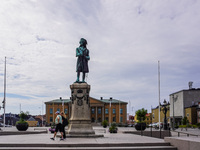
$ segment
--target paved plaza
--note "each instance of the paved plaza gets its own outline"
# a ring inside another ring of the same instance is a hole
[[[53,134],[49,132],[46,134],[36,134],[16,135],[10,135],[0,136],[0,143],[61,143],[68,143],[72,144],[81,143],[143,143],[144,141],[150,143],[160,142],[164,142],[164,140],[162,139],[154,138],[143,136],[131,134],[124,134],[121,132],[127,130],[125,129],[132,130],[134,129],[132,128],[119,128],[119,132],[116,134],[111,134],[108,132],[108,128],[105,129],[101,127],[93,127],[95,131],[96,134],[102,134],[105,136],[102,138],[67,138],[66,140],[62,141],[61,142],[58,136],[55,141],[50,140],[51,137],[53,137]],[[9,131],[17,131],[15,127],[11,127],[13,128],[7,128],[4,130]],[[34,131],[34,128],[29,128],[28,131]],[[47,129],[49,128],[45,128],[43,129]]]
[[[108,128],[104,128],[100,126],[96,127],[93,127],[95,131],[96,134],[102,134],[105,136],[102,138],[67,138],[66,140],[62,141],[59,140],[58,136],[55,141],[50,140],[51,137],[53,137],[53,134],[49,132],[48,133],[38,134],[15,135],[8,135],[0,136],[0,143],[49,143],[97,143],[141,143],[145,141],[146,142],[154,142],[152,143],[159,142],[164,142],[164,140],[163,139],[155,138],[144,136],[132,134],[124,134],[121,132],[126,131],[134,131],[136,130],[132,127],[119,127],[118,129],[118,133],[116,134],[111,134],[108,132]],[[198,134],[199,136],[198,137],[200,141],[200,130],[198,129],[188,129],[187,131],[179,129],[175,130],[177,131],[186,132],[193,134]],[[27,131],[37,131],[48,130],[49,127],[42,127],[44,128],[38,127],[29,127]],[[14,127],[7,127],[4,129],[2,128],[3,132],[8,131],[6,132],[12,131],[16,131],[18,130]],[[172,137],[178,137],[178,133],[176,132],[170,132],[172,133]],[[185,134],[180,134],[181,137],[187,137],[187,135]],[[189,136],[192,138],[198,138],[195,136]],[[149,130],[151,129],[147,129],[145,130]]]
[[[164,145],[170,142],[166,142],[166,140],[162,139],[144,136],[133,134],[125,134],[122,132],[127,131],[134,131],[136,130],[132,127],[119,127],[118,129],[118,133],[116,134],[111,134],[108,132],[108,128],[104,128],[100,126],[96,127],[93,127],[94,130],[96,134],[103,134],[104,136],[105,137],[93,138],[68,138],[63,141],[60,141],[60,137],[58,135],[54,141],[50,139],[54,135],[48,131],[48,133],[34,134],[12,135],[1,135],[1,133],[0,134],[0,149],[6,149],[7,146],[11,146],[12,144],[14,148],[17,144],[26,145],[30,147],[34,145],[41,146],[40,150],[47,146],[55,145],[59,147],[65,146],[64,147],[68,146],[68,148],[72,147],[76,147],[77,149],[77,145],[84,147],[90,145],[96,146],[97,147],[93,149],[97,149],[98,145],[100,144],[104,145],[104,147],[115,145],[110,149],[117,149],[116,144],[118,144],[117,147],[121,145],[121,149],[131,149],[131,145],[133,150],[138,145],[143,146],[141,145],[146,146],[147,150],[150,145],[156,146],[156,148],[165,149],[171,148],[172,150],[176,150],[176,148],[167,146],[168,145]],[[198,145],[195,147],[198,147],[200,139],[200,129],[189,129],[186,131],[183,130],[182,132],[186,132],[197,135],[198,134],[199,136],[195,136],[191,135],[188,138],[187,134],[182,134],[178,135],[181,137],[178,137],[177,131],[181,131],[181,129],[177,129],[176,132],[172,132],[172,136],[174,139],[178,138],[178,139],[190,141],[197,142]],[[50,128],[48,127],[28,127],[30,128],[26,131],[29,132],[34,132],[47,130]],[[0,131],[1,132],[16,132],[18,130],[14,127],[8,127],[10,128],[1,129],[4,131]],[[195,148],[191,150],[198,150]],[[153,130],[158,131],[158,130],[153,129]],[[149,130],[151,129],[147,129],[145,130]],[[126,146],[129,145],[129,147]],[[187,150],[189,149],[184,149]]]

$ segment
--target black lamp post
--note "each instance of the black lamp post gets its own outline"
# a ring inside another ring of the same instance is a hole
[[[165,99],[164,98],[163,106],[162,104],[163,109],[162,110],[164,114],[165,118],[164,116],[164,130],[167,130],[167,117],[166,116],[168,109],[167,105],[168,105]]]

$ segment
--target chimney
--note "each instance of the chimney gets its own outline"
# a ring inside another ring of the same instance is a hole
[[[103,100],[103,97],[100,97],[100,100]]]

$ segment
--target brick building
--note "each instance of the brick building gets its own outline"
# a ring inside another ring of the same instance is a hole
[[[114,122],[118,123],[120,122],[125,124],[127,120],[127,102],[125,102],[111,98],[109,99],[103,99],[102,97],[99,99],[94,98],[90,97],[90,106],[91,118],[91,122],[100,123],[104,120],[107,120],[109,123]],[[55,119],[55,112],[58,111],[63,111],[66,115],[67,119],[70,119],[71,113],[71,100],[69,99],[56,99],[51,101],[45,102],[46,106],[46,120],[47,124],[53,123]]]

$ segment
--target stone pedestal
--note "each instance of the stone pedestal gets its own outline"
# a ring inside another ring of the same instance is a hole
[[[71,85],[70,84],[72,103],[71,117],[69,120],[68,130],[68,134],[71,136],[91,136],[95,135],[95,133],[91,125],[90,112],[90,102],[89,97],[90,87],[91,86],[86,83],[75,83]]]

